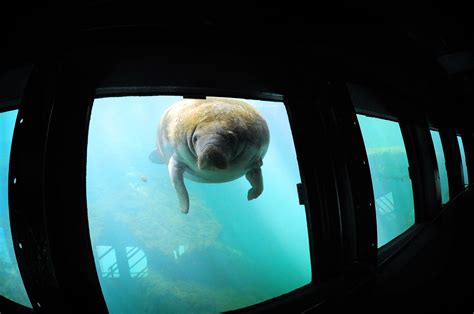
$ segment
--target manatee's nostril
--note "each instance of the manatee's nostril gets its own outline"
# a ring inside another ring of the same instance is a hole
[[[218,155],[217,157],[216,155],[212,161],[212,163],[216,168],[221,169],[226,169],[228,165],[227,166],[227,162],[224,156],[222,155]]]
[[[198,161],[198,167],[201,169],[226,169],[228,166],[228,161],[225,155],[221,152],[213,147],[211,147],[205,151],[199,156]]]

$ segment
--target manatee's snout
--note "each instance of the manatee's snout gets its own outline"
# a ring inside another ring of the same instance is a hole
[[[209,146],[199,155],[197,160],[199,169],[204,170],[221,169],[227,169],[229,164],[228,159],[224,153],[215,146]]]

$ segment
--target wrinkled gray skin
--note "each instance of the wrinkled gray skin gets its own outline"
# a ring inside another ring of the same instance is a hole
[[[269,144],[269,132],[266,122],[250,105],[233,99],[217,98],[208,98],[204,100],[196,100],[186,99],[174,104],[166,111],[161,120],[157,138],[157,152],[161,160],[168,164],[169,175],[177,193],[181,211],[187,214],[189,210],[189,196],[182,176],[194,181],[208,183],[217,183],[231,181],[245,175],[251,186],[247,196],[248,200],[252,200],[258,197],[263,191],[263,181],[261,169],[263,159]]]

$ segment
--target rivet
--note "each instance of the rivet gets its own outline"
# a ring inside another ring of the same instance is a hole
[[[19,122],[21,125],[23,123],[24,119],[22,117]]]
[[[22,248],[22,243],[20,243],[22,242],[18,243],[19,248],[22,249],[23,247]]]

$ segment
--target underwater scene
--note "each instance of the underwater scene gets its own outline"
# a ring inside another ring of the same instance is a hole
[[[26,292],[19,270],[13,246],[9,217],[8,190],[8,177],[10,154],[13,134],[18,111],[17,109],[0,113],[0,295],[28,307],[32,307]]]
[[[87,155],[87,200],[89,227],[97,271],[104,297],[110,313],[214,313],[242,308],[285,294],[310,283],[312,278],[306,210],[299,202],[296,185],[301,181],[288,115],[282,102],[209,98],[205,100],[184,100],[186,106],[177,107],[173,104],[182,103],[184,98],[176,96],[147,96],[143,97],[113,97],[96,99],[93,104],[89,128]]]
[[[441,192],[441,201],[443,205],[448,202],[450,198],[449,192],[449,188],[447,172],[446,165],[442,143],[439,131],[433,130],[429,130],[432,138],[433,144],[435,150],[435,154],[437,162],[439,179]]]
[[[462,137],[458,135],[457,138],[458,145],[460,152],[462,168],[463,177],[463,181],[464,187],[467,187],[469,184],[468,172],[467,167],[465,152],[463,142]]]
[[[378,247],[382,246],[395,238],[405,231],[415,223],[415,217],[413,193],[412,185],[409,173],[409,167],[407,155],[400,127],[398,123],[396,122],[358,114],[357,116],[361,130],[367,154],[374,192],[377,228]]]

